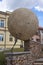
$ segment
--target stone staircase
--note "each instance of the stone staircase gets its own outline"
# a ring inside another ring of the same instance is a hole
[[[43,65],[43,58],[39,58],[41,59],[37,59],[34,63],[34,65]]]
[[[40,57],[39,59],[36,59],[36,62],[35,60],[34,65],[43,65],[43,52],[41,52]]]

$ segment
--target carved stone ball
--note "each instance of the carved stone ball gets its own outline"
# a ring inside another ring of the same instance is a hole
[[[31,38],[36,32],[38,29],[38,20],[35,14],[30,10],[26,8],[21,8],[17,9],[11,13],[10,17],[9,15],[8,23],[8,27],[9,31],[12,35],[13,36],[19,39],[23,40],[27,40]]]

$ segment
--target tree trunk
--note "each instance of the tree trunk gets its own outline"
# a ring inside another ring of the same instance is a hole
[[[24,43],[24,51],[29,51],[30,50],[29,46],[30,48],[29,44],[30,45],[29,41],[30,43],[30,40],[25,40]]]

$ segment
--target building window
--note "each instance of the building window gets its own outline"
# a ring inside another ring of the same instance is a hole
[[[9,41],[13,41],[13,37],[10,33],[9,40]]]
[[[0,36],[0,41],[3,41],[4,37],[1,33]]]
[[[4,27],[4,20],[0,20],[0,27]]]

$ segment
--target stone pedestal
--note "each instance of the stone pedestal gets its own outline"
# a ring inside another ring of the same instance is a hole
[[[37,57],[41,56],[40,55],[41,50],[41,46],[40,42],[35,41],[37,42],[33,41],[30,41],[28,40],[24,42],[24,51],[31,51],[34,58]]]
[[[41,46],[40,42],[38,42],[30,41],[30,51],[32,52],[32,56],[35,60],[36,59],[40,57],[41,50]]]
[[[31,51],[32,58],[33,62],[38,58],[40,57],[41,50],[41,46],[40,42],[35,41],[37,42],[33,41],[28,41],[30,40],[24,42],[24,51]]]
[[[29,51],[30,49],[30,40],[26,40],[25,42],[24,40],[24,51]]]

